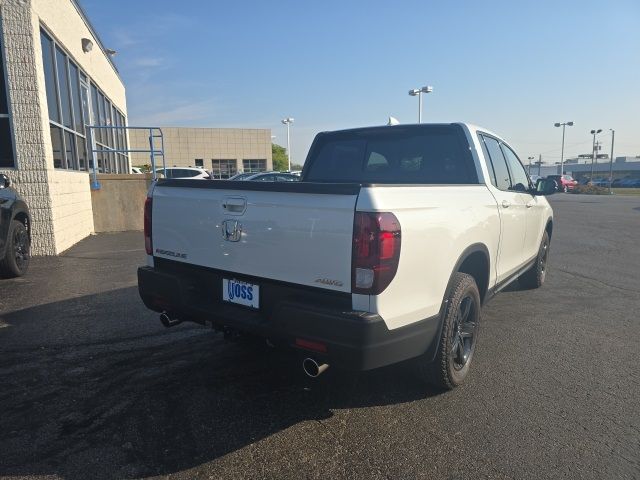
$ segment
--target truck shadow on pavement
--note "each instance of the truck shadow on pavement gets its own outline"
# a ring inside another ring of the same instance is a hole
[[[185,324],[168,330],[160,326],[155,314],[148,312],[137,299],[137,289],[132,287],[52,303],[0,315],[6,327],[0,329],[0,409],[0,475],[57,475],[69,479],[111,479],[170,474],[201,465],[304,421],[319,421],[332,415],[332,410],[395,404],[417,400],[436,393],[419,384],[403,365],[360,374],[348,374],[331,369],[316,381],[304,378],[297,355],[268,348],[263,344],[226,343],[209,329]],[[158,322],[158,328],[145,335],[121,334],[116,338],[84,338],[80,333],[76,340],[42,345],[12,341],[39,329],[46,340],[48,329],[68,319],[74,329],[92,329],[95,322],[106,322],[113,312],[107,305],[113,305],[124,325],[139,322]]]

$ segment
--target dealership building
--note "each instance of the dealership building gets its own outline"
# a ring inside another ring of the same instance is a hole
[[[79,4],[74,0],[0,0],[0,172],[7,174],[18,192],[25,198],[31,209],[32,253],[36,255],[56,255],[94,231],[89,173],[90,167],[86,125],[126,126],[127,118],[125,87],[109,54]],[[101,171],[111,173],[129,172],[129,160],[126,154],[109,152],[97,156]],[[103,130],[96,137],[97,148],[119,150],[127,149],[127,134],[122,130]]]
[[[128,125],[125,86],[112,59],[113,51],[106,48],[77,0],[0,0],[0,172],[8,175],[19,194],[24,197],[31,210],[30,229],[33,255],[57,255],[95,231],[115,231],[119,228],[136,229],[143,213],[137,211],[138,198],[123,192],[146,192],[145,177],[130,175],[130,166],[150,164],[149,155],[145,153],[126,153],[130,150],[149,150],[148,132],[121,128]],[[266,129],[164,128],[164,152],[167,165],[201,166],[213,172],[216,178],[226,178],[236,172],[270,170],[272,166],[271,131]],[[94,166],[98,182],[92,182]]]
[[[188,167],[201,167],[211,171],[213,178],[225,179],[240,172],[260,172],[272,169],[271,129],[203,128],[161,127],[164,143],[164,154],[167,166]],[[149,149],[149,130],[130,130],[129,134],[132,150]],[[150,155],[145,153],[131,153],[131,166],[142,166],[150,164]],[[154,150],[159,147],[159,140],[154,138]],[[162,160],[160,156],[158,160],[160,166]]]

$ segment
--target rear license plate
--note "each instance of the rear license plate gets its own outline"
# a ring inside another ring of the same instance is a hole
[[[223,300],[229,302],[257,309],[259,308],[259,287],[260,286],[232,279],[223,278]]]

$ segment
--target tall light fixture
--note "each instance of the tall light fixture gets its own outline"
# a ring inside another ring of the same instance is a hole
[[[591,172],[589,182],[591,183],[593,182],[594,166],[596,159],[596,135],[602,132],[602,129],[599,129],[595,130],[595,129],[590,131],[590,132],[593,136],[593,148],[592,159]]]
[[[561,153],[560,170],[560,174],[564,176],[564,149],[565,131],[565,127],[568,126],[573,126],[575,122],[571,121],[569,122],[555,123],[553,126],[558,127],[562,126],[562,146]]]
[[[615,130],[613,129],[608,129],[610,130],[612,134],[611,147],[610,162],[609,189],[609,194],[612,194],[612,170],[613,160],[614,150]]]
[[[424,86],[418,89],[412,89],[408,92],[410,96],[418,96],[419,102],[418,123],[422,123],[422,93],[430,93],[434,90],[432,86]]]
[[[291,158],[290,137],[290,125],[294,122],[294,118],[290,117],[288,117],[280,121],[285,125],[287,126],[287,146],[288,168],[289,173],[291,170]]]

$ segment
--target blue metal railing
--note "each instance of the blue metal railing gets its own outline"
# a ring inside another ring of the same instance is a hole
[[[156,163],[156,156],[162,156],[163,171],[166,177],[166,164],[164,152],[164,139],[162,131],[160,127],[142,127],[120,126],[85,125],[91,148],[89,150],[92,174],[91,190],[99,190],[101,187],[97,179],[98,169],[96,158],[96,153],[149,153],[150,157],[153,180],[157,180]],[[124,130],[125,132],[129,130],[148,130],[149,134],[149,149],[119,149],[107,147],[103,148],[97,148],[94,131],[99,129],[112,130]],[[153,139],[159,139],[160,143],[158,150]]]

